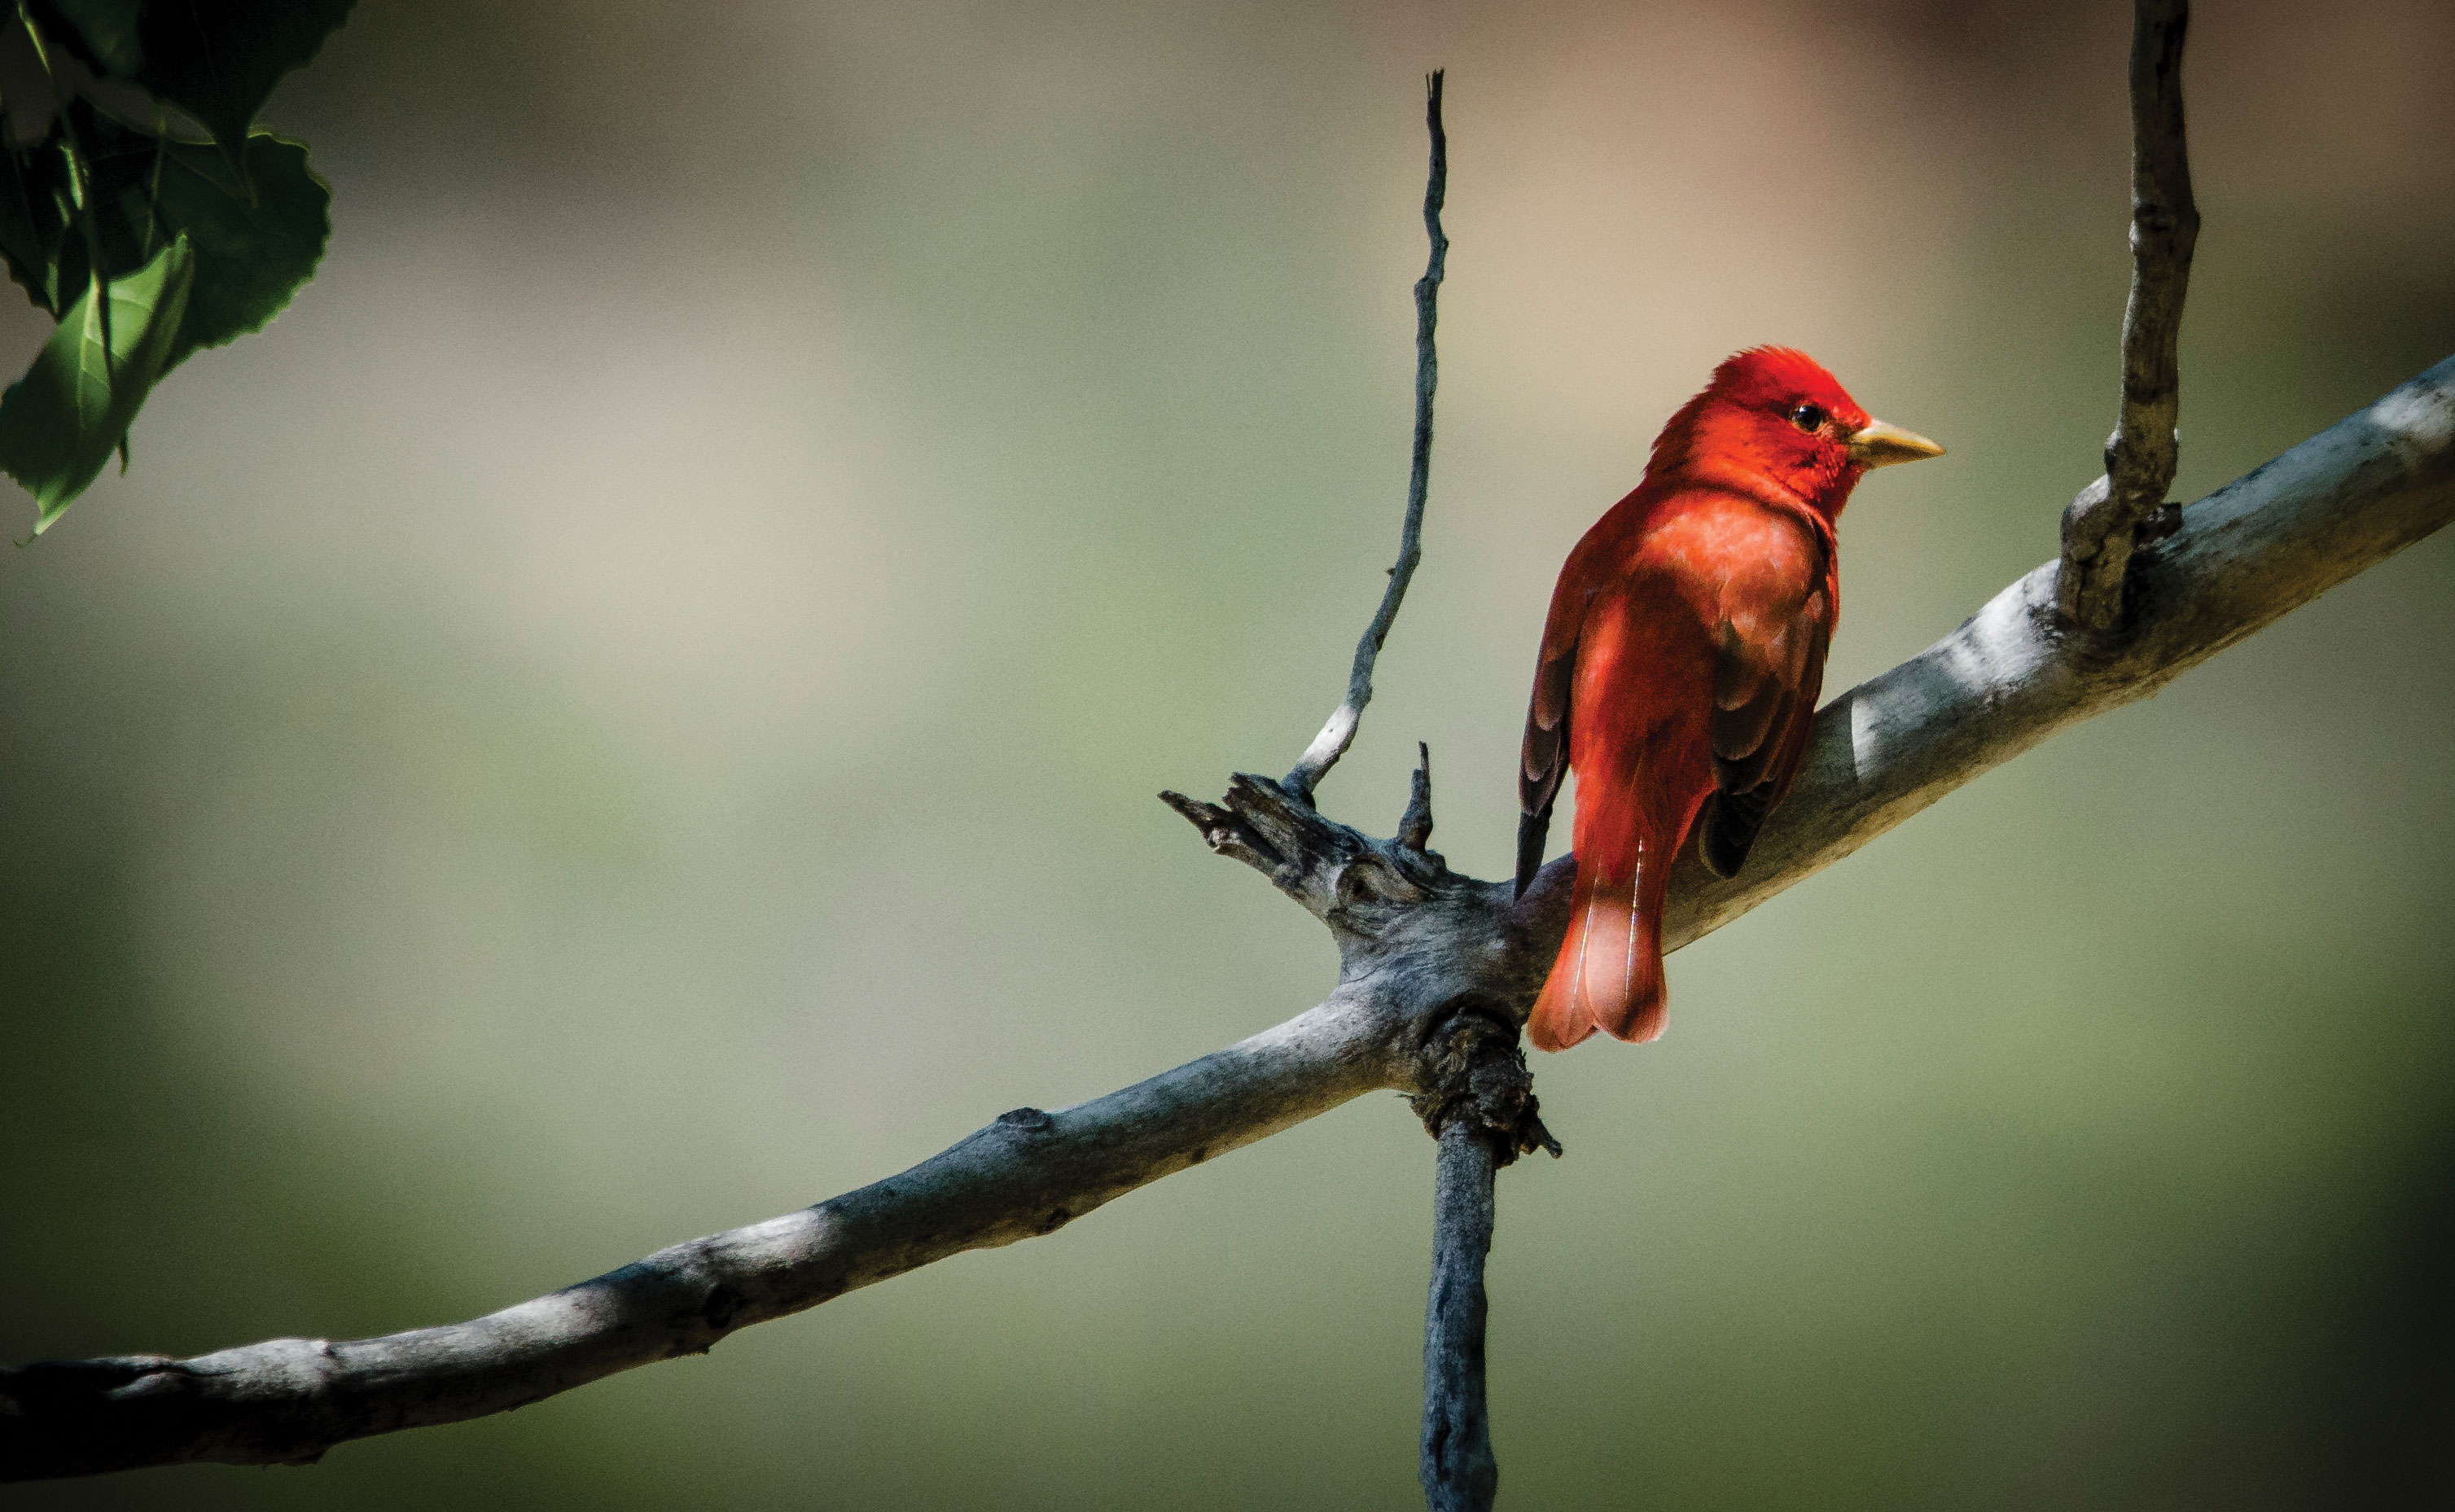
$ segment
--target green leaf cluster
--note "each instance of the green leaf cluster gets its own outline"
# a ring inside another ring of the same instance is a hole
[[[280,76],[308,61],[346,17],[350,0],[0,0],[0,259],[30,299],[61,323],[27,374],[0,401],[0,465],[37,497],[43,530],[95,478],[155,383],[197,350],[223,344],[268,324],[314,274],[329,234],[329,188],[309,169],[305,146],[252,128]]]

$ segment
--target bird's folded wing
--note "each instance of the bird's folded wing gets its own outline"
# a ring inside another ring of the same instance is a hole
[[[1556,587],[1538,660],[1521,752],[1520,783],[1521,814],[1515,887],[1520,896],[1541,866],[1552,807],[1569,769],[1569,724],[1578,642],[1589,599],[1573,558]]]
[[[1733,877],[1744,862],[1763,823],[1795,776],[1819,694],[1831,626],[1829,593],[1819,587],[1786,616],[1736,615],[1721,622],[1708,732],[1717,789],[1700,820],[1700,858],[1718,876]]]

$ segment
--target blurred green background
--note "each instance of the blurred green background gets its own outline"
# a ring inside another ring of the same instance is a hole
[[[1836,689],[1913,655],[2039,559],[2112,421],[2127,178],[2122,5],[1817,6],[363,4],[271,108],[337,191],[324,272],[270,332],[183,369],[136,426],[134,467],[0,568],[0,1359],[205,1350],[277,1334],[357,1336],[465,1317],[892,1173],[1014,1106],[1089,1098],[1288,1017],[1332,982],[1328,937],[1151,798],[1287,765],[1332,704],[1393,547],[1406,459],[1424,69],[1450,68],[1451,262],[1429,553],[1330,810],[1386,833],[1418,737],[1433,750],[1442,848],[1481,876],[1507,869],[1523,692],[1552,572],[1716,358],[1762,340],[1814,351],[1877,413],[1945,440],[1950,458],[1869,482],[1848,518]],[[1494,1420],[1512,1507],[2238,1508],[2427,1504],[2455,1483],[2455,539],[2411,550],[2142,704],[2059,737],[1674,960],[1672,1034],[1655,1048],[1590,1047],[1536,1067],[1567,1159],[1511,1171],[1492,1271]],[[1044,1240],[955,1260],[511,1416],[343,1446],[316,1469],[186,1468],[10,1491],[11,1507],[1410,1507],[1431,1146],[1384,1096],[1130,1197]],[[2455,11],[2433,0],[2323,7],[2203,4],[2187,73],[2203,231],[2184,346],[2183,497],[2201,494],[2455,351]],[[41,320],[17,307],[0,344],[30,353]]]

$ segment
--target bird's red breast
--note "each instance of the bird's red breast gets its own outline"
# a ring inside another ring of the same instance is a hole
[[[1671,863],[1694,832],[1705,863],[1723,877],[1737,872],[1766,817],[1793,782],[1810,728],[1839,601],[1835,523],[1866,469],[1941,454],[1934,442],[1872,419],[1821,366],[1796,351],[1759,347],[1730,357],[1656,438],[1643,482],[1588,531],[1563,566],[1545,628],[1522,752],[1519,891],[1539,867],[1551,811],[1565,775],[1577,776],[1573,834],[1577,869],[1569,931],[1527,1027],[1538,1048],[1561,1050],[1601,1029],[1622,1039],[1650,1040],[1662,1031],[1665,1006],[1659,930]]]

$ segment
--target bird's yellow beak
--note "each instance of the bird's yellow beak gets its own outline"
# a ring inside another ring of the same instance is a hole
[[[1848,437],[1847,450],[1853,461],[1868,468],[1916,461],[1944,454],[1945,449],[1930,439],[1880,420],[1874,420]]]

